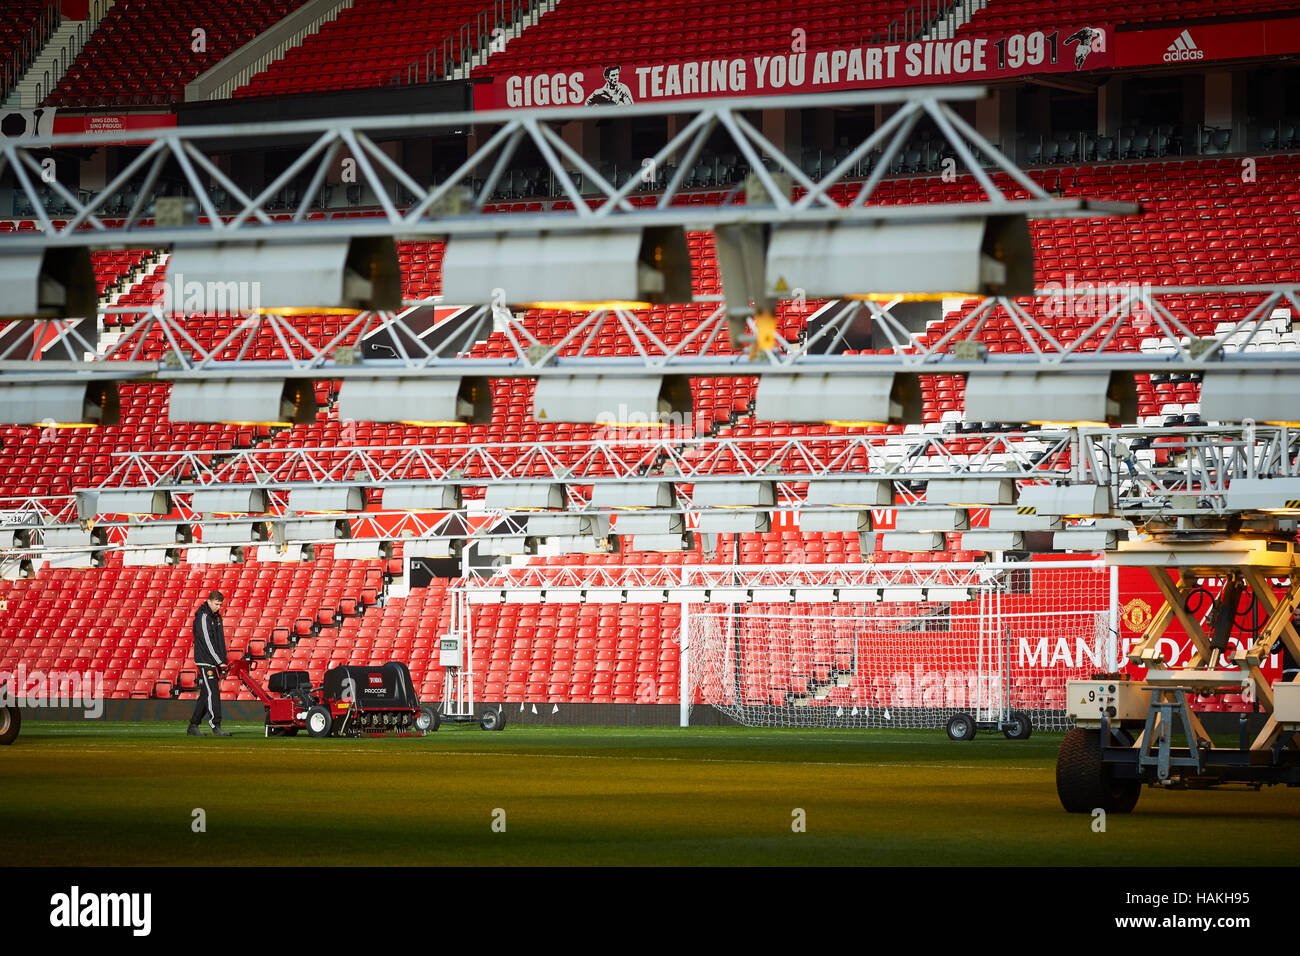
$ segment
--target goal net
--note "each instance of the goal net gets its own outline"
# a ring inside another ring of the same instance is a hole
[[[898,591],[884,587],[881,601],[872,603],[692,605],[687,628],[692,703],[709,705],[746,726],[941,728],[955,712],[973,713],[979,721],[1004,719],[1013,710],[1029,712],[1035,730],[1066,730],[1064,681],[1114,667],[1115,649],[1108,632],[1108,573],[1102,568],[1053,569],[1050,565],[988,575],[967,589],[944,589],[941,601],[916,588],[914,600],[890,600]]]

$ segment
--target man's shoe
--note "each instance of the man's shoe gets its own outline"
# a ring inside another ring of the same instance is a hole
[[[204,735],[197,725],[193,724],[189,724],[187,731],[187,735],[201,737]]]
[[[213,737],[229,737],[233,736],[232,733],[224,731],[220,726],[213,728]]]

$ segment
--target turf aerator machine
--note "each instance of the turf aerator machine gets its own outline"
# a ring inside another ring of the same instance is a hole
[[[438,728],[438,715],[433,707],[419,702],[407,665],[397,662],[364,666],[348,665],[336,666],[327,671],[321,686],[314,686],[307,671],[282,671],[269,675],[269,692],[252,674],[257,659],[246,654],[230,664],[226,676],[240,680],[265,706],[265,736],[294,736],[304,727],[311,737],[346,736],[422,736]]]

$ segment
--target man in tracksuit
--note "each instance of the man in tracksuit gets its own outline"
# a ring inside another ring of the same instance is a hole
[[[220,611],[224,598],[220,591],[214,590],[197,610],[193,624],[194,635],[193,656],[199,675],[199,696],[186,733],[193,736],[203,736],[198,723],[206,716],[214,736],[223,737],[232,736],[221,728],[220,678],[228,663],[221,615]]]

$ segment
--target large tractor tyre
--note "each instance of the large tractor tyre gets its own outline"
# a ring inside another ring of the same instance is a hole
[[[1103,762],[1099,731],[1074,728],[1067,733],[1059,751],[1056,767],[1056,779],[1058,796],[1064,809],[1072,813],[1091,813],[1098,808],[1110,813],[1129,813],[1134,809],[1141,792],[1141,780],[1116,780]]]
[[[959,713],[950,718],[946,727],[948,737],[953,740],[970,741],[976,736],[976,723],[973,716],[965,713]]]
[[[18,736],[21,724],[21,710],[15,706],[0,707],[0,745],[11,745]]]
[[[436,710],[431,705],[422,705],[415,719],[414,725],[416,730],[423,734],[436,732],[440,725],[440,719]]]
[[[318,705],[311,708],[307,712],[305,722],[309,735],[314,738],[324,738],[330,735],[332,728],[332,718],[328,707]]]
[[[505,715],[502,709],[490,710],[484,712],[480,720],[480,728],[486,731],[499,731],[504,729],[505,723]]]
[[[1007,739],[1019,740],[1028,739],[1032,732],[1032,724],[1029,714],[1023,711],[1012,711],[1010,715],[1010,724],[1003,729],[1004,735]]]

